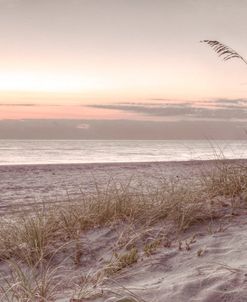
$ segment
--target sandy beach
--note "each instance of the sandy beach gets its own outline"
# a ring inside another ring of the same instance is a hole
[[[217,196],[204,202],[190,201],[190,196],[174,211],[171,206],[172,216],[164,219],[157,218],[157,222],[141,222],[138,211],[125,218],[118,218],[84,229],[81,234],[73,224],[73,240],[68,236],[66,226],[60,227],[55,244],[53,239],[48,245],[49,249],[59,248],[52,257],[52,265],[57,266],[62,261],[67,273],[60,277],[62,286],[58,288],[58,292],[52,294],[46,301],[77,302],[89,301],[100,302],[150,302],[178,302],[187,301],[218,302],[222,301],[241,302],[246,301],[247,291],[247,268],[246,264],[247,250],[246,236],[247,228],[246,216],[247,210],[245,198],[240,193],[234,197],[234,208],[232,197]],[[197,183],[200,176],[210,174],[215,167],[224,162],[214,161],[190,161],[186,162],[176,162],[109,164],[48,165],[0,166],[1,215],[16,212],[20,213],[25,209],[25,205],[35,206],[38,202],[54,203],[63,209],[64,202],[71,205],[83,195],[90,195],[95,189],[95,182],[104,186],[110,178],[119,183],[127,183],[132,176],[135,185],[140,182],[155,187],[160,180],[182,184],[187,187]],[[186,213],[187,202],[192,202],[198,208],[190,208],[191,216],[195,215],[195,220],[180,230],[174,221],[184,222],[180,215],[175,218],[176,211],[186,211],[182,214],[190,220],[190,214]],[[25,241],[16,247],[18,254],[30,252],[29,242]],[[247,166],[245,160],[226,161],[227,165]],[[59,246],[63,240],[68,241],[65,251],[60,251]],[[9,272],[4,260],[0,266],[3,272]],[[25,258],[20,258],[21,263],[25,266]],[[67,219],[75,219],[70,213]],[[64,213],[71,210],[68,206]],[[174,208],[178,199],[174,199]],[[184,195],[178,195],[182,200]],[[41,233],[46,232],[46,226]],[[6,225],[3,219],[2,226]],[[135,221],[135,215],[139,218]]]
[[[230,1],[160,0],[0,0],[1,67],[0,72],[0,302],[247,302],[247,83],[246,76],[247,56],[247,0]]]
[[[82,192],[89,193],[95,190],[95,181],[99,184],[105,184],[108,180],[112,178],[117,182],[128,181],[131,177],[145,181],[155,181],[161,177],[169,178],[194,179],[203,171],[207,171],[215,166],[215,161],[192,161],[170,162],[125,163],[99,164],[82,164],[38,165],[24,165],[0,166],[0,206],[4,209],[13,205],[40,202],[61,202],[69,198],[73,199],[79,197]],[[245,160],[237,160],[240,163],[245,163]],[[230,162],[236,162],[234,159]]]

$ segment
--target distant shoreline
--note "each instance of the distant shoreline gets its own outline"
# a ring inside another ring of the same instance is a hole
[[[198,160],[199,159],[193,160],[174,160],[168,161],[170,160],[164,161],[149,161],[117,162],[102,162],[80,163],[34,163],[6,164],[0,164],[0,169],[5,167],[12,167],[16,168],[21,167],[50,167],[71,166],[83,167],[104,166],[117,166],[136,165],[138,166],[152,164],[152,165],[159,164],[163,165],[164,164],[186,164],[184,163],[191,164],[209,163],[218,162],[227,162],[231,163],[238,162],[247,162],[247,158],[223,159],[218,158],[220,159],[210,159],[204,160],[206,159]]]

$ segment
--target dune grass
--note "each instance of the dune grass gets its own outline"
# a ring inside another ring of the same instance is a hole
[[[121,184],[111,180],[104,186],[96,184],[94,194],[81,196],[81,198],[59,206],[52,205],[34,209],[24,215],[9,216],[0,218],[0,258],[3,269],[0,284],[0,301],[51,301],[59,299],[63,289],[70,296],[79,299],[102,294],[101,287],[105,280],[139,261],[140,257],[148,257],[154,253],[162,246],[167,248],[171,247],[171,240],[178,238],[180,233],[185,231],[192,225],[196,223],[210,221],[219,217],[223,207],[222,203],[211,202],[218,197],[223,197],[232,199],[231,207],[236,207],[236,201],[247,192],[247,169],[243,166],[220,162],[213,170],[208,173],[203,172],[195,184],[165,179],[152,186],[150,190],[145,190],[143,185],[136,187],[132,181]],[[97,264],[89,273],[84,265],[84,260],[90,253],[90,246],[86,246],[85,239],[88,233],[104,228],[118,232],[111,254],[107,261],[96,260]],[[173,238],[169,237],[171,228]]]

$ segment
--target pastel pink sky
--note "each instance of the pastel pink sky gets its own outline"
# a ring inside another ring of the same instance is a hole
[[[0,107],[0,120],[13,119],[108,119],[112,120],[117,119],[136,119],[137,117],[136,113],[127,112],[123,112],[119,110],[112,110],[92,108],[84,106],[71,106],[67,105],[57,106],[49,106],[45,105],[39,106],[20,105],[6,106],[4,105]]]
[[[160,98],[169,99],[171,103],[192,100],[196,102],[220,98],[245,98],[247,94],[247,67],[237,61],[222,62],[208,47],[198,42],[203,39],[217,39],[233,47],[243,55],[247,56],[246,19],[247,2],[240,0],[233,1],[227,0],[218,1],[212,0],[203,1],[187,0],[137,0],[133,1],[115,0],[36,0],[0,0],[0,35],[1,39],[0,58],[0,104],[9,106],[1,106],[0,119],[50,118],[67,119],[72,118],[113,119],[138,117],[135,113],[80,107],[89,104],[109,104],[123,102],[149,102],[153,99]],[[30,107],[16,106],[21,104],[38,104]]]

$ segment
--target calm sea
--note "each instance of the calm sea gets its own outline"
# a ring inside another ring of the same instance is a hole
[[[98,141],[87,140],[0,140],[0,165],[33,164],[87,163],[132,162],[167,161],[178,161],[197,160],[214,159],[220,157],[231,158],[247,158],[247,141],[241,140],[233,140],[235,141],[225,140],[210,141],[204,140],[166,140],[152,141],[154,140],[122,141],[113,140],[111,141],[96,140]]]

